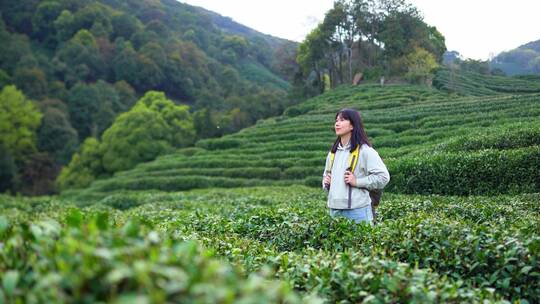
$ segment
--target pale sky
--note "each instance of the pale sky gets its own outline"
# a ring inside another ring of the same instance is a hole
[[[408,0],[413,4],[423,13],[425,22],[436,27],[445,37],[448,50],[455,50],[461,53],[464,57],[484,60],[489,58],[490,54],[496,55],[501,52],[513,49],[528,42],[540,39],[540,0],[514,0],[510,1],[498,0]],[[257,0],[181,0],[179,1],[202,7],[233,19],[238,22],[263,33],[300,42],[324,17],[325,12],[332,8],[333,0],[275,0],[269,1]]]

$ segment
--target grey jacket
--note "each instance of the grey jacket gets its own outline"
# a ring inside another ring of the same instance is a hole
[[[387,185],[390,180],[390,175],[385,165],[376,150],[364,143],[360,148],[358,162],[353,173],[356,178],[356,186],[352,188],[350,209],[361,208],[371,204],[371,200],[368,189],[382,189]],[[335,209],[349,209],[348,200],[349,185],[345,184],[344,178],[346,169],[349,165],[348,160],[350,152],[350,146],[349,142],[344,148],[340,142],[336,151],[331,176],[331,182],[328,196],[327,207]],[[326,159],[325,169],[323,175],[322,187],[326,190],[324,183],[324,178],[326,175],[330,159],[330,151]]]

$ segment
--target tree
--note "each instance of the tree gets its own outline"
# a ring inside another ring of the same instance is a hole
[[[150,91],[143,96],[131,110],[119,116],[114,123],[103,135],[102,147],[104,152],[103,159],[104,168],[110,173],[128,169],[141,162],[152,160],[159,155],[168,152],[173,148],[185,147],[193,143],[195,132],[192,119],[187,106],[178,106],[166,98],[162,92]]]
[[[315,72],[315,83],[321,94],[324,90],[324,84],[323,77],[324,75],[323,62],[327,48],[328,48],[322,26],[320,23],[313,31],[309,33],[304,41],[299,45],[297,57],[297,61],[303,70],[304,75],[309,75],[311,70]]]
[[[63,10],[53,23],[57,34],[57,41],[66,41],[71,38],[76,31],[74,17],[69,10]]]
[[[56,183],[60,190],[64,190],[70,188],[78,188],[87,186],[97,178],[105,174],[105,170],[102,163],[103,155],[99,142],[96,138],[88,137],[81,146],[79,152],[74,154],[68,166],[64,167],[57,178]]]
[[[540,73],[540,55],[534,59],[530,61],[529,62],[529,68],[535,73]]]
[[[223,69],[219,78],[221,87],[224,89],[224,97],[227,97],[233,93],[236,88],[237,88],[240,81],[240,76],[237,70],[229,66]]]
[[[78,30],[83,29],[90,29],[90,32],[96,37],[104,37],[108,38],[112,32],[111,17],[111,8],[98,2],[92,2],[87,5],[76,11],[74,18],[74,25]]]
[[[58,80],[54,81],[51,81],[48,86],[48,96],[49,98],[53,98],[61,100],[67,100],[68,92],[66,88],[64,83],[61,81],[56,81]]]
[[[17,190],[19,190],[26,195],[47,195],[56,192],[54,180],[58,173],[58,167],[48,153],[37,152],[31,155],[26,159],[23,166],[20,171],[20,176],[21,184]]]
[[[248,49],[249,47],[248,53],[252,55],[256,60],[265,66],[271,68],[271,63],[273,55],[272,52],[272,48],[269,44],[264,38],[260,37],[255,37],[248,45]]]
[[[347,57],[348,74],[346,82],[352,82],[352,49],[355,42],[359,43],[360,33],[358,23],[355,19],[355,8],[350,1],[341,0],[334,2],[333,8],[326,13],[322,26],[324,28],[323,32],[326,33],[331,52],[327,55],[328,65],[330,68],[329,74],[333,87],[340,83],[345,83],[343,69],[342,57]]]
[[[87,84],[79,83],[71,89],[68,98],[68,105],[71,124],[77,131],[81,141],[90,136],[97,137],[101,135],[105,129],[109,127],[113,121],[117,113],[121,111],[125,108],[120,101],[117,93],[113,86],[101,80],[94,84]]]
[[[87,30],[83,29],[77,32],[77,34],[58,50],[57,55],[59,59],[67,64],[67,68],[63,71],[66,75],[66,82],[72,85],[78,81],[87,81],[99,79],[105,72],[105,64],[100,54],[97,42],[93,34]]]
[[[229,49],[233,51],[238,57],[239,58],[244,58],[247,54],[248,48],[248,44],[247,40],[243,37],[241,36],[233,35],[231,36],[225,36],[222,41],[221,44],[222,49],[226,50]]]
[[[12,81],[10,76],[3,70],[0,69],[0,89],[1,89],[7,85],[11,84]]]
[[[126,39],[130,39],[133,34],[139,30],[142,29],[142,25],[138,19],[128,14],[121,14],[119,15],[114,15],[111,21],[113,28],[113,39],[118,37],[122,37]]]
[[[9,191],[14,189],[15,180],[17,169],[15,162],[10,152],[6,148],[3,143],[0,142],[0,193],[7,191]]]
[[[171,143],[173,134],[165,121],[158,112],[143,107],[139,107],[130,111],[120,115],[112,126],[104,133],[102,145],[104,153],[103,158],[103,163],[105,170],[111,173],[131,168],[138,163],[151,160],[161,154],[171,151]]]
[[[145,55],[139,54],[137,67],[138,71],[137,76],[135,80],[136,81],[135,85],[139,90],[145,91],[158,88],[161,83],[164,79],[164,75],[162,71],[158,65],[150,58],[146,57]]]
[[[433,54],[422,48],[416,47],[413,52],[407,55],[405,59],[407,70],[406,76],[411,82],[421,84],[426,82],[429,78],[433,70],[438,67],[435,57]]]
[[[0,19],[0,68],[6,71],[9,75],[13,75],[14,71],[17,66],[20,66],[20,62],[23,57],[30,56],[32,55],[31,47],[30,46],[30,42],[27,36],[8,32],[5,28],[1,18]]]
[[[15,70],[14,78],[14,82],[17,87],[21,89],[27,95],[31,98],[36,99],[40,99],[46,96],[48,90],[46,77],[42,70],[36,67],[31,68],[19,68]]]
[[[44,112],[42,121],[37,133],[38,137],[38,147],[40,151],[43,151],[48,153],[55,158],[56,162],[60,164],[67,164],[78,146],[78,135],[75,129],[71,125],[64,112],[57,108],[49,107]]]
[[[40,1],[38,0],[18,1],[20,0],[2,0],[0,3],[0,10],[2,13],[2,17],[5,21],[7,25],[19,32],[29,35],[32,33],[32,16],[34,12],[35,8]]]
[[[129,169],[141,162],[152,160],[159,155],[169,152],[173,149],[187,146],[193,143],[195,136],[193,121],[187,106],[178,106],[166,98],[164,93],[152,91],[145,94],[131,110],[118,116],[112,125],[103,134],[101,144],[96,138],[86,139],[79,152],[74,155],[68,167],[63,169],[57,181],[61,189],[86,186],[98,177],[110,175],[117,171]]]
[[[10,85],[3,88],[0,94],[0,134],[3,134],[0,138],[0,144],[4,145],[5,149],[14,157],[16,161],[22,161],[28,155],[36,151],[36,131],[40,123],[42,115],[36,108],[32,102],[26,98],[24,94],[12,85]]]
[[[155,42],[151,42],[142,46],[139,52],[139,54],[144,56],[152,60],[160,69],[164,68],[168,64],[167,60],[167,56],[161,45]]]
[[[55,1],[45,1],[40,3],[37,7],[35,12],[32,18],[33,30],[33,36],[37,37],[41,41],[45,41],[45,43],[53,47],[57,46],[56,45],[56,33],[55,29],[54,22],[62,12],[62,8],[61,4]]]
[[[280,74],[284,78],[290,81],[294,78],[295,73],[299,71],[299,66],[296,60],[297,54],[297,50],[295,46],[292,42],[286,42],[281,44],[274,53],[273,65],[272,69]]]
[[[122,39],[117,39],[116,43],[116,56],[113,60],[113,65],[114,73],[116,81],[120,81],[123,80],[127,82],[132,86],[136,86],[138,81],[137,70],[138,72],[138,57],[137,53],[129,42],[126,42]]]
[[[115,89],[118,94],[119,101],[121,105],[121,112],[129,110],[135,103],[136,101],[136,95],[134,89],[126,81],[122,80],[115,82],[114,87]]]
[[[298,72],[294,81],[296,87],[293,92],[304,92],[308,94],[310,84],[316,85],[320,94],[328,87],[334,87],[342,83],[351,82],[355,69],[362,69],[365,75],[378,75],[387,73],[403,77],[407,72],[406,57],[414,52],[417,47],[432,53],[437,63],[442,60],[442,56],[446,50],[444,37],[433,27],[428,26],[423,20],[417,9],[403,0],[336,0],[332,8],[325,15],[324,19],[306,38],[298,47],[297,60],[302,70]],[[297,80],[303,79],[308,85]]]
[[[171,100],[167,99],[163,92],[149,91],[140,99],[134,107],[133,110],[137,110],[143,108],[159,113],[166,123],[171,133],[171,146],[178,148],[188,146],[192,144],[195,138],[195,132],[193,124],[193,119],[189,111],[189,107],[185,105],[175,105]]]
[[[198,138],[206,138],[215,136],[219,134],[219,130],[217,127],[217,120],[216,113],[211,110],[207,108],[203,108],[193,113],[194,127],[196,131]]]

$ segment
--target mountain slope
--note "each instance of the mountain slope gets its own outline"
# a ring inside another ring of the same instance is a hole
[[[498,68],[504,71],[507,75],[530,74],[540,74],[540,40],[535,41],[523,45],[513,50],[507,52],[503,52],[495,57],[490,63],[491,68]]]
[[[261,121],[256,125],[219,139],[208,139],[199,141],[196,148],[185,149],[138,166],[132,170],[118,173],[112,178],[98,181],[86,190],[64,193],[95,197],[101,197],[118,190],[158,190],[175,191],[195,188],[303,184],[318,187],[321,183],[325,156],[335,138],[333,131],[334,114],[342,107],[354,107],[361,111],[367,132],[377,150],[388,166],[392,177],[387,190],[408,193],[471,194],[500,193],[522,191],[538,191],[540,187],[536,170],[540,162],[540,94],[504,95],[498,94],[481,97],[449,95],[438,90],[406,85],[377,86],[366,85],[356,87],[344,86],[290,108],[282,116]]]
[[[43,194],[55,192],[53,182],[61,167],[67,164],[87,138],[100,138],[120,114],[130,110],[136,101],[148,91],[160,91],[177,104],[189,105],[189,117],[207,117],[207,123],[195,125],[189,122],[199,137],[214,137],[233,132],[250,125],[263,118],[277,115],[294,102],[287,97],[290,86],[281,63],[294,56],[294,52],[283,51],[297,47],[295,43],[260,33],[208,11],[172,0],[141,1],[133,0],[100,0],[74,1],[64,0],[31,1],[5,0],[0,3],[0,90],[12,84],[34,103],[44,117],[36,133],[36,149],[29,149],[28,155],[21,156],[15,172],[24,183],[18,183],[11,177],[6,186],[0,186],[0,192],[8,190],[30,194]],[[49,185],[34,192],[33,184]],[[9,160],[17,151],[7,151]],[[33,168],[46,168],[37,173]]]
[[[461,95],[471,95],[475,96],[492,95],[503,93],[540,93],[540,81],[532,76],[524,77],[510,77],[487,75],[466,71],[462,71],[445,68],[437,71],[433,80],[433,85],[437,88],[446,92],[457,93]]]

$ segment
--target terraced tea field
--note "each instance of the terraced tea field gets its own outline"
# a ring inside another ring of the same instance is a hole
[[[539,303],[540,295],[540,92],[521,88],[510,95],[477,82],[459,94],[407,85],[342,87],[287,109],[283,116],[260,121],[257,125],[218,139],[206,139],[189,148],[93,183],[89,188],[69,190],[56,197],[29,198],[0,196],[0,303],[175,303]],[[391,180],[382,198],[377,225],[372,226],[331,218],[326,207],[326,194],[320,187],[325,156],[335,138],[333,126],[335,112],[343,107],[354,107],[361,111],[369,137],[389,168]],[[535,82],[521,79],[524,88],[530,88]],[[494,79],[480,79],[491,86]]]
[[[540,185],[537,170],[540,160],[540,94],[502,95],[478,97],[449,95],[440,91],[420,87],[395,85],[382,88],[375,86],[343,87],[288,109],[283,116],[262,121],[254,126],[223,138],[200,140],[194,148],[188,148],[118,174],[112,178],[98,181],[83,191],[67,191],[65,195],[75,195],[81,198],[98,198],[118,190],[155,190],[174,191],[212,187],[240,187],[262,185],[279,185],[300,184],[319,187],[326,154],[334,140],[333,123],[336,111],[344,107],[353,107],[361,111],[367,132],[377,150],[386,163],[392,176],[388,191],[404,193],[473,194],[538,192]]]
[[[19,199],[4,197],[0,219],[0,267],[3,277],[3,287],[0,299],[11,303],[78,302],[115,301],[126,303],[186,302],[191,303],[275,303],[318,302],[369,303],[405,302],[426,303],[467,303],[490,302],[536,303],[540,298],[540,194],[502,195],[494,197],[476,196],[467,197],[406,195],[386,193],[380,209],[381,220],[376,226],[356,225],[343,219],[331,220],[324,204],[325,195],[320,189],[294,185],[287,187],[258,187],[238,189],[199,189],[186,192],[157,192],[119,193],[108,196],[94,204],[80,208],[77,201],[61,200],[57,198]]]

